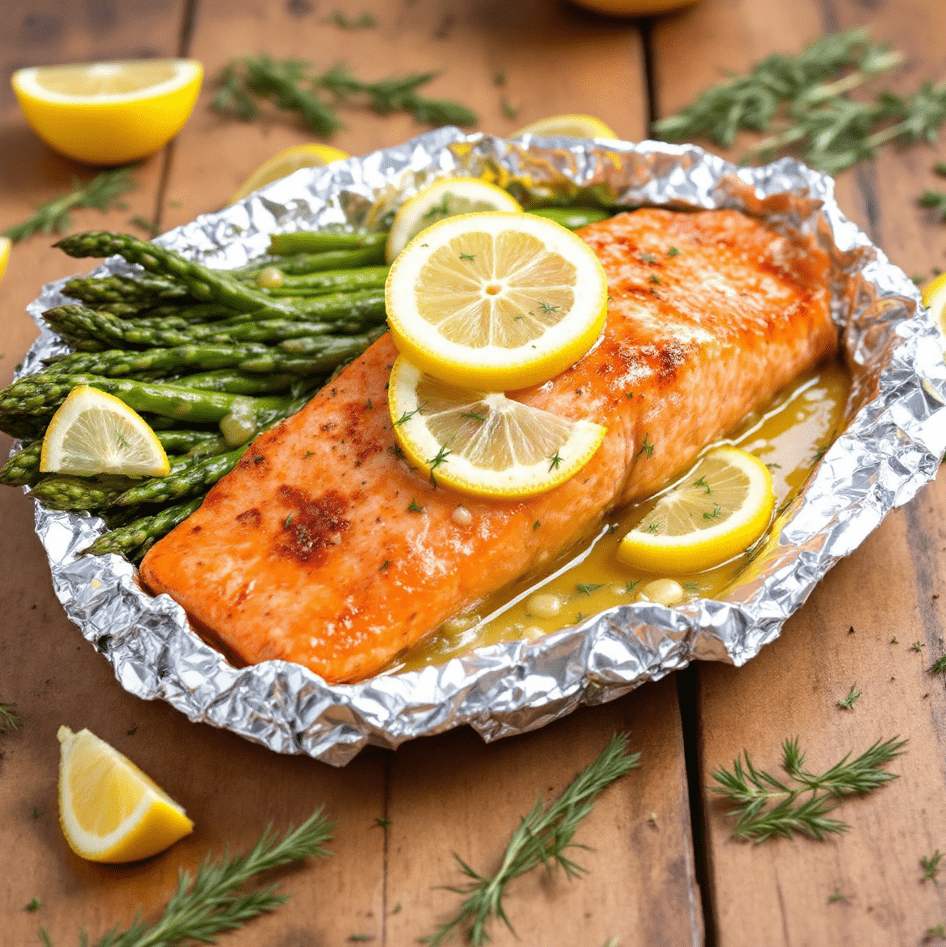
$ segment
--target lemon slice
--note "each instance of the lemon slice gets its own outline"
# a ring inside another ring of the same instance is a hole
[[[528,214],[489,212],[451,217],[433,224],[412,240],[393,263],[386,283],[386,305],[389,325],[396,347],[423,371],[462,387],[491,391],[512,390],[545,381],[575,362],[597,340],[605,321],[608,289],[604,270],[591,248],[575,234],[548,219]]]
[[[324,144],[309,143],[291,147],[279,152],[261,165],[246,178],[230,199],[231,204],[239,201],[268,184],[285,177],[303,168],[323,167],[334,161],[347,159],[350,155],[340,149]]]
[[[10,239],[6,237],[0,236],[0,279],[2,279],[6,271],[9,260],[11,247],[12,243]]]
[[[185,123],[193,108],[200,89],[203,72],[201,64],[195,60],[174,59],[110,62],[24,68],[13,73],[11,83],[27,120],[36,133],[53,149],[80,162],[96,165],[117,165],[148,157],[169,142]]]
[[[114,863],[140,860],[161,852],[193,830],[193,824],[182,808],[133,763],[108,744],[85,729],[75,733],[63,725],[57,732],[60,745],[59,803],[61,825],[68,844],[76,854],[88,860]]]
[[[946,274],[945,272],[924,286],[922,292],[922,302],[929,309],[934,320],[944,334],[946,334]]]
[[[522,212],[521,205],[508,192],[493,184],[478,178],[462,177],[440,179],[427,186],[405,202],[398,210],[392,223],[386,246],[386,259],[391,263],[412,238],[431,224],[448,217],[466,213],[493,211]]]
[[[131,477],[162,476],[168,474],[170,467],[166,452],[153,431],[137,413],[113,395],[82,384],[73,389],[51,419],[42,443],[40,470],[88,476],[99,474],[117,474]]]
[[[618,549],[618,558],[632,567],[674,574],[698,572],[723,563],[746,549],[761,536],[769,525],[774,505],[772,477],[767,467],[753,455],[733,447],[725,446],[710,450],[685,477],[661,496],[622,540]]]
[[[616,133],[602,121],[591,115],[577,114],[566,114],[553,116],[538,120],[525,126],[515,133],[513,137],[519,137],[526,134],[542,137],[557,137],[561,136],[592,139],[596,138],[617,139]]]
[[[588,421],[570,421],[511,399],[500,393],[482,393],[454,387],[422,373],[402,356],[395,361],[389,384],[389,408],[398,442],[411,463],[425,470],[435,484],[470,494],[500,498],[519,498],[547,491],[569,479],[584,466],[599,447],[605,435],[605,427]]]

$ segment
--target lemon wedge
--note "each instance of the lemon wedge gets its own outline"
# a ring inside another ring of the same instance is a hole
[[[88,860],[113,863],[136,861],[159,853],[192,831],[194,826],[182,808],[133,763],[107,743],[84,728],[77,733],[62,725],[57,734],[60,744],[59,802],[60,822],[68,844],[75,853]]]
[[[553,116],[538,120],[525,126],[515,133],[512,137],[519,137],[526,134],[541,137],[570,137],[592,139],[596,138],[617,139],[616,133],[602,121],[594,116],[582,114],[567,114]]]
[[[573,364],[597,340],[605,321],[608,289],[604,270],[591,248],[571,231],[547,219],[529,214],[489,212],[449,217],[430,226],[411,241],[393,262],[386,282],[386,308],[392,337],[399,350],[424,372],[461,387],[490,391],[507,391],[543,382]]]
[[[629,565],[651,571],[683,574],[702,571],[723,563],[746,549],[764,533],[770,522],[774,504],[772,477],[767,467],[753,455],[733,447],[725,446],[710,450],[682,480],[658,497],[653,505],[645,505],[643,518],[621,539],[617,558]]]
[[[922,290],[922,302],[929,309],[934,320],[944,334],[946,334],[946,273],[943,273],[924,286]]]
[[[166,452],[151,428],[136,412],[112,395],[84,384],[73,389],[51,419],[42,443],[40,470],[87,476],[99,474],[112,474],[136,477],[168,475],[170,467]]]
[[[168,143],[186,122],[197,99],[203,75],[202,65],[195,60],[173,59],[108,62],[23,68],[13,73],[11,83],[27,120],[36,133],[53,149],[80,162],[96,165],[119,165],[147,157]]]
[[[486,393],[457,388],[422,373],[401,355],[392,368],[389,386],[389,408],[397,440],[410,462],[426,472],[437,486],[446,486],[464,493],[499,498],[519,498],[547,491],[569,479],[588,462],[603,441],[606,428],[589,421],[570,421],[516,401],[500,393]]]
[[[268,184],[285,177],[302,168],[323,167],[334,161],[347,159],[350,155],[342,150],[325,144],[309,143],[291,147],[279,152],[261,165],[246,178],[230,199],[232,205]]]
[[[2,279],[6,271],[9,260],[12,242],[9,238],[0,236],[0,279]]]
[[[424,188],[405,202],[396,213],[391,226],[386,246],[386,259],[391,263],[412,238],[431,224],[448,217],[466,213],[493,211],[522,212],[522,207],[509,193],[496,185],[478,178],[460,177],[439,179]]]

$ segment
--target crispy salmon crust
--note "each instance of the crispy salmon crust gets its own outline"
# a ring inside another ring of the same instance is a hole
[[[280,658],[307,666],[330,682],[351,682],[370,676],[454,614],[552,558],[594,530],[611,509],[654,493],[692,464],[699,451],[761,406],[793,378],[836,350],[837,334],[830,315],[828,257],[821,251],[735,211],[676,212],[647,208],[619,215],[580,232],[602,261],[609,280],[608,318],[603,336],[579,362],[545,384],[515,394],[521,400],[571,418],[587,418],[608,427],[602,448],[576,477],[546,494],[516,502],[466,498],[437,487],[399,458],[386,405],[387,378],[397,351],[385,335],[291,418],[256,440],[233,471],[211,490],[199,510],[147,552],[140,574],[151,591],[170,594],[198,622],[249,663]],[[454,515],[462,505],[472,516]]]

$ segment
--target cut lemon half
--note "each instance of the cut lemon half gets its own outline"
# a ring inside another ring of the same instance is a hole
[[[302,168],[323,167],[334,161],[347,159],[351,155],[339,149],[325,144],[308,143],[287,148],[267,160],[246,178],[230,199],[231,204],[239,201],[268,184],[285,177]]]
[[[489,212],[450,217],[432,225],[412,240],[393,262],[386,282],[386,309],[392,337],[399,350],[424,372],[465,388],[490,391],[514,390],[545,381],[574,363],[598,339],[605,321],[608,288],[604,270],[591,248],[575,234],[548,219],[528,214]]]
[[[616,133],[602,121],[594,116],[582,114],[567,114],[553,116],[538,120],[527,125],[517,131],[513,137],[519,137],[527,134],[540,137],[570,137],[591,139],[595,138],[618,139]]]
[[[386,258],[390,263],[415,235],[437,221],[460,214],[489,211],[522,212],[521,205],[507,192],[498,186],[478,178],[461,177],[439,179],[421,190],[402,205],[395,215],[386,244]]]
[[[12,243],[10,239],[6,237],[0,236],[0,279],[2,279],[6,271],[8,265]]]
[[[723,563],[746,549],[764,533],[770,522],[774,504],[772,477],[767,467],[753,455],[733,447],[723,446],[709,451],[681,481],[660,496],[639,522],[621,539],[617,556],[628,565],[650,571],[677,574],[699,572]]]
[[[168,143],[186,122],[197,99],[203,74],[202,64],[194,60],[171,59],[110,62],[24,68],[13,73],[11,83],[27,120],[36,133],[55,150],[78,161],[95,165],[118,165],[147,157]]]
[[[924,286],[922,290],[922,302],[930,311],[934,321],[940,328],[942,332],[946,335],[946,273],[943,273]]]
[[[113,395],[82,384],[73,389],[51,419],[42,443],[40,466],[41,472],[58,472],[85,476],[112,474],[136,477],[168,475],[170,467],[166,452],[152,429],[137,413]]]
[[[140,860],[161,852],[193,830],[193,824],[182,808],[133,763],[118,751],[86,729],[75,732],[62,725],[57,734],[60,744],[59,800],[60,822],[68,844],[76,854],[88,860],[115,863]]]
[[[435,484],[470,494],[500,498],[519,498],[547,491],[571,478],[587,463],[603,441],[605,428],[591,421],[570,421],[511,399],[500,393],[481,393],[455,387],[422,373],[404,357],[398,357],[392,370],[389,386],[389,407],[396,437],[409,461],[427,473]]]

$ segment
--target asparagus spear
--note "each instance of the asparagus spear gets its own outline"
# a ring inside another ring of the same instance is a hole
[[[361,289],[372,289],[384,286],[389,267],[385,266],[373,266],[354,269],[342,269],[299,275],[287,275],[276,269],[262,271],[259,278],[262,288],[272,295],[287,296],[321,295],[342,291],[351,291]],[[261,281],[264,276],[270,277],[263,285]]]
[[[141,273],[134,277],[115,275],[97,277],[73,278],[64,285],[62,292],[66,295],[84,302],[93,304],[110,303],[145,303],[170,299],[177,300],[190,298],[190,294],[186,286],[169,279],[145,273]]]
[[[286,305],[239,281],[224,271],[214,270],[187,259],[180,254],[153,242],[141,240],[131,235],[99,231],[90,231],[65,237],[54,244],[72,257],[106,257],[118,254],[129,262],[140,264],[146,271],[162,276],[169,276],[188,288],[191,294],[199,300],[223,303],[240,311],[264,310],[278,315],[289,311]]]
[[[183,376],[172,379],[173,383],[184,385],[185,387],[211,391],[219,391],[243,395],[256,395],[287,390],[298,376],[286,373],[266,374],[243,372],[237,369],[219,369]]]
[[[16,454],[9,458],[5,464],[0,468],[0,484],[15,486],[28,486],[37,482],[40,476],[39,468],[42,443],[41,439],[25,446]]]
[[[220,452],[226,446],[218,430],[200,430],[175,428],[155,432],[156,437],[169,455],[186,455],[191,459],[196,451],[202,453],[207,451]]]
[[[318,253],[300,253],[289,256],[268,256],[241,267],[227,271],[240,279],[255,279],[264,268],[275,267],[284,274],[297,275],[322,271],[366,266],[384,262],[384,246],[378,245],[351,249],[331,250]]]
[[[134,561],[138,561],[152,544],[165,535],[197,509],[203,501],[202,495],[168,507],[154,514],[144,516],[102,535],[85,549],[79,555],[103,555],[111,553],[122,555]]]
[[[72,512],[97,513],[106,509],[127,489],[127,483],[118,485],[111,481],[100,481],[93,478],[54,474],[44,478],[31,489],[32,496],[40,500],[52,509]]]
[[[298,231],[290,233],[274,234],[270,237],[270,253],[288,255],[299,253],[315,253],[336,250],[370,247],[383,247],[387,239],[387,232]]]
[[[234,467],[247,449],[244,444],[227,452],[197,460],[164,477],[153,477],[131,487],[115,497],[114,504],[120,506],[134,506],[164,502],[203,493]]]

